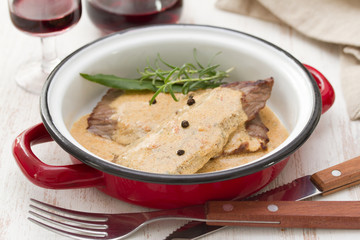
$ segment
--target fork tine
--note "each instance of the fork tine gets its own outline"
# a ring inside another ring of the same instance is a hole
[[[39,218],[46,220],[59,222],[61,219],[63,224],[74,227],[90,229],[96,229],[100,230],[103,229],[107,229],[107,225],[103,224],[95,224],[82,221],[78,221],[70,219],[69,218],[54,214],[50,213],[49,216],[45,216],[37,213],[30,210],[28,213]],[[54,219],[49,217],[55,217]]]
[[[46,222],[56,225],[60,227],[69,229],[70,230],[79,232],[87,234],[104,236],[106,233],[102,231],[96,231],[92,230],[89,228],[83,228],[80,226],[73,225],[63,222],[57,221],[57,220],[46,217],[31,211],[29,211],[30,214]]]
[[[30,205],[30,207],[43,213],[47,215],[48,216],[55,217],[59,219],[67,221],[70,224],[74,226],[89,228],[100,229],[106,229],[108,225],[104,224],[100,224],[104,222],[95,222],[79,219],[69,217],[57,214],[58,213],[48,211],[44,209],[42,209],[32,205]],[[40,215],[30,210],[29,213],[35,215]]]
[[[59,234],[64,236],[79,240],[88,240],[101,239],[105,239],[103,238],[107,235],[99,236],[92,236],[88,235],[88,236],[80,234],[70,232],[56,228],[41,222],[29,217],[28,220],[48,230]]]
[[[75,217],[77,217],[73,219],[80,220],[90,221],[99,222],[104,222],[108,220],[108,219],[105,214],[94,213],[90,213],[78,211],[71,210],[54,206],[31,198],[30,201],[37,204],[42,207],[48,208],[58,212],[64,213],[69,216]],[[31,204],[30,203],[30,207],[50,213],[52,212],[50,212],[38,207]]]

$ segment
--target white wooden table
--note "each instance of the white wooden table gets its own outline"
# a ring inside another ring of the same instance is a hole
[[[13,141],[20,132],[40,122],[39,103],[39,97],[24,91],[18,87],[12,78],[17,69],[17,65],[29,57],[34,58],[40,56],[40,40],[20,32],[11,24],[7,8],[7,1],[0,1],[0,102],[1,106],[0,125],[0,239],[8,240],[15,239],[35,239],[39,240],[62,239],[66,238],[43,229],[27,220],[29,207],[29,198],[33,198],[68,208],[96,212],[133,212],[147,210],[112,198],[94,189],[62,190],[49,190],[38,187],[29,182],[21,172],[14,160],[11,151]],[[333,106],[321,119],[315,131],[308,141],[292,156],[287,166],[281,174],[268,188],[289,182],[295,178],[311,173],[360,155],[360,121],[353,122],[349,121],[346,110],[341,88],[340,75],[340,64],[339,57],[341,49],[334,45],[322,43],[305,37],[286,26],[274,24],[218,10],[214,7],[215,0],[185,0],[181,22],[221,26],[238,30],[263,38],[279,46],[288,51],[301,61],[313,66],[319,70],[329,79],[336,91],[336,100]],[[360,230],[329,230],[252,228],[234,227],[206,236],[203,240],[224,239],[287,239],[291,240],[306,239],[358,239],[360,235]],[[99,37],[100,33],[89,20],[85,8],[82,18],[77,26],[57,38],[57,46],[59,57],[64,57],[79,47]],[[185,222],[167,221],[150,224],[133,235],[130,239],[162,239]],[[66,164],[70,163],[69,157],[54,142],[36,146],[35,151],[41,159],[50,164]],[[313,200],[360,200],[360,187],[356,186],[326,197],[318,197]]]

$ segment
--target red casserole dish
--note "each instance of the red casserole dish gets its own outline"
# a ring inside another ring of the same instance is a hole
[[[242,198],[257,192],[271,182],[283,169],[289,158],[308,138],[315,128],[322,113],[326,112],[334,102],[335,96],[332,86],[320,72],[310,66],[302,64],[287,52],[264,40],[241,32],[216,27],[193,25],[166,25],[133,29],[113,34],[86,45],[64,59],[50,75],[44,87],[41,97],[41,115],[44,122],[26,130],[16,138],[13,148],[14,157],[26,177],[35,184],[43,188],[60,189],[95,187],[113,197],[138,205],[154,208],[172,208],[203,203],[210,200]],[[69,132],[71,126],[80,116],[90,112],[92,108],[107,89],[78,77],[80,72],[97,72],[118,74],[126,72],[131,75],[128,69],[132,66],[136,69],[138,63],[146,56],[156,56],[158,52],[167,59],[181,62],[186,61],[194,47],[209,56],[218,51],[223,51],[218,60],[225,67],[235,65],[236,71],[232,74],[243,80],[253,80],[273,76],[275,80],[272,96],[267,103],[289,130],[289,138],[275,150],[256,161],[231,169],[210,173],[186,175],[155,174],[129,169],[104,160],[87,151],[72,138]],[[63,166],[51,166],[38,159],[32,151],[30,146],[53,140],[70,155],[75,164]]]

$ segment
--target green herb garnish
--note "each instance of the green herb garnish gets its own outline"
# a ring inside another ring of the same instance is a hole
[[[138,70],[141,77],[136,79],[122,78],[117,76],[100,74],[92,75],[80,73],[81,76],[90,81],[98,83],[112,88],[116,88],[126,90],[149,90],[155,92],[149,103],[153,103],[158,94],[162,92],[171,94],[172,98],[176,101],[178,101],[174,93],[182,92],[183,94],[200,89],[215,88],[223,84],[222,80],[227,77],[232,68],[225,71],[216,70],[219,66],[219,64],[212,65],[213,58],[219,54],[217,54],[212,58],[206,66],[204,66],[198,61],[196,49],[194,49],[193,53],[196,64],[190,63],[186,63],[179,67],[171,65],[162,59],[159,54],[158,54],[153,67],[147,60],[147,65],[142,72]],[[168,69],[163,69],[160,64],[167,68]]]

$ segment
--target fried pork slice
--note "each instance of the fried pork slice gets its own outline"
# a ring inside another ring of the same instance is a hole
[[[244,93],[242,99],[241,99],[244,110],[248,117],[248,121],[243,125],[239,125],[237,130],[231,135],[228,143],[224,148],[223,155],[227,155],[248,152],[254,152],[260,150],[265,150],[269,139],[267,135],[268,129],[263,123],[259,115],[259,111],[265,107],[266,103],[270,96],[274,82],[273,78],[267,78],[269,79],[254,81],[246,81],[230,83],[223,86],[229,88],[242,91]]]
[[[114,141],[123,145],[127,145],[143,137],[152,130],[153,130],[161,126],[163,122],[168,120],[170,116],[180,111],[183,106],[185,106],[189,96],[181,94],[176,94],[176,96],[179,100],[178,102],[174,101],[170,95],[161,93],[157,96],[155,104],[149,105],[149,101],[154,93],[152,92],[134,92],[123,94],[123,91],[114,89],[110,89],[93,110],[88,120],[88,131],[94,134]],[[197,99],[200,98],[206,91],[201,90],[190,94]]]
[[[186,105],[189,96],[185,96],[181,94],[177,94],[178,102],[176,102],[167,94],[160,94],[157,98],[156,104],[150,106],[148,102],[153,93],[148,93],[138,92],[123,94],[122,90],[110,89],[107,93],[94,109],[88,120],[88,130],[93,133],[102,137],[110,139],[123,145],[127,145],[144,136],[149,132],[157,128],[172,115],[177,112],[181,111],[182,106]],[[266,148],[268,140],[266,127],[257,116],[257,112],[264,107],[267,100],[270,96],[273,83],[273,78],[255,81],[247,81],[231,83],[223,86],[229,88],[242,91],[244,93],[241,100],[244,110],[247,114],[250,120],[244,125],[239,126],[239,128],[230,138],[229,142],[223,151],[226,155],[235,153],[256,151],[262,148]],[[197,102],[200,97],[207,92],[205,89],[200,91],[192,92],[191,95]]]
[[[253,152],[244,152],[240,154],[223,155],[219,157],[212,159],[205,164],[197,173],[205,173],[223,170],[232,168],[240,166],[248,163],[260,158],[261,157],[272,151],[277,147],[283,142],[285,141],[289,134],[286,128],[272,111],[269,107],[265,106],[259,113],[259,117],[260,117],[264,125],[268,126],[269,130],[267,133],[268,138],[270,139],[267,145],[267,149],[265,150]]]
[[[274,82],[273,78],[271,77],[264,80],[250,81],[240,81],[226,84],[221,86],[229,88],[242,91],[244,94],[242,100],[243,107],[249,119],[250,120],[254,119],[259,111],[265,107],[266,103],[270,96]]]
[[[96,135],[109,139],[113,140],[111,136],[113,132],[117,127],[117,120],[111,117],[117,112],[115,108],[111,107],[111,103],[117,98],[123,94],[123,90],[114,89],[110,89],[103,97],[102,99],[96,106],[93,110],[88,119],[88,131]]]
[[[247,152],[255,152],[259,150],[265,150],[269,141],[267,134],[269,130],[262,122],[260,118],[259,114],[256,114],[254,119],[246,122],[246,123],[239,126],[230,137],[228,142],[225,146],[222,155],[226,155],[237,154]]]
[[[170,174],[192,174],[196,172],[213,157],[220,154],[229,137],[236,129],[240,125],[245,123],[248,118],[241,105],[242,92],[228,88],[217,88],[207,92],[202,98],[197,98],[196,103],[192,106],[185,105],[179,112],[172,115],[169,119],[169,121],[163,122],[162,127],[149,133],[144,137],[126,147],[124,153],[114,160],[115,163],[131,168],[148,172]],[[187,127],[184,127],[183,120],[189,123]]]

